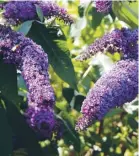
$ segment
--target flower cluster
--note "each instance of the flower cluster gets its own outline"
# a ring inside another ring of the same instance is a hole
[[[56,4],[55,3],[50,1],[45,1],[47,2],[41,1],[36,0],[34,1],[10,1],[6,3],[3,4],[3,11],[4,9],[3,15],[5,19],[6,19],[9,24],[13,25],[20,24],[22,22],[29,20],[33,20],[38,19],[36,8],[36,5],[38,5],[41,9],[43,13],[44,17],[48,18],[55,17],[62,20],[66,23],[68,24],[72,24],[73,22],[72,18],[70,17],[65,9],[60,7]]]
[[[31,107],[26,111],[25,115],[27,120],[27,122],[30,126],[36,133],[38,138],[40,139],[38,140],[50,139],[53,137],[53,134],[56,134],[57,139],[58,138],[62,137],[61,136],[62,129],[60,127],[60,123],[56,121],[56,118],[55,118],[53,110],[50,108],[42,107],[44,108],[40,107]]]
[[[133,30],[128,29],[124,28],[120,29],[122,30],[116,29],[111,32],[112,33],[105,34],[102,38],[98,39],[92,44],[82,53],[77,57],[77,60],[81,60],[82,61],[89,58],[93,55],[94,55],[99,52],[103,52],[107,51],[113,54],[115,52],[123,53],[122,54],[122,58],[125,59],[131,58],[136,59],[138,54],[138,31],[137,29]]]
[[[117,106],[120,106],[127,102],[131,102],[137,96],[138,90],[138,65],[136,60],[130,60],[126,59],[128,60],[122,60],[115,64],[111,70],[107,73],[106,73],[97,81],[95,85],[89,92],[86,98],[83,103],[81,110],[83,117],[79,118],[79,120],[76,126],[76,129],[83,130],[89,126],[95,120],[101,120],[109,110]]]
[[[52,107],[53,107],[55,101],[53,89],[52,88],[49,81],[48,70],[48,59],[47,54],[43,51],[41,47],[36,44],[31,40],[29,38],[25,38],[21,33],[12,32],[10,28],[6,28],[3,26],[1,26],[0,31],[0,49],[3,56],[4,61],[8,63],[13,63],[22,71],[22,75],[26,83],[29,93],[28,95],[29,105],[46,105]]]
[[[110,11],[112,7],[112,1],[110,0],[96,0],[95,2],[97,11],[102,13],[106,13],[110,12]]]
[[[21,70],[21,73],[25,81],[28,91],[28,101],[29,107],[26,113],[26,115],[28,118],[29,124],[32,128],[36,129],[36,131],[43,135],[44,133],[48,134],[48,131],[55,127],[54,125],[56,121],[55,122],[54,116],[53,109],[55,102],[54,92],[51,86],[49,81],[48,68],[48,59],[47,55],[43,50],[41,47],[36,44],[30,39],[25,37],[20,33],[12,31],[9,27],[7,27],[0,25],[0,53],[2,56],[5,63],[11,63],[15,64],[18,69]],[[41,130],[42,127],[40,125],[42,121],[47,123],[50,123],[46,133],[44,129]],[[47,115],[51,114],[51,120],[49,121],[46,120],[50,118]],[[37,120],[37,118],[41,118],[41,121]],[[51,121],[52,119],[53,121],[52,123]],[[52,132],[51,130],[49,133]]]

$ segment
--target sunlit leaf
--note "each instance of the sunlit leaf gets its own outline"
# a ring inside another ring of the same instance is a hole
[[[31,28],[33,21],[34,20],[29,20],[31,21],[26,21],[23,23],[21,25],[18,29],[17,31],[23,33],[25,35],[27,35],[29,31]]]
[[[123,1],[120,2],[118,1],[114,1],[113,4],[113,11],[118,18],[123,21],[130,25],[132,28],[138,27],[138,1],[130,3],[125,1],[121,2]]]
[[[41,22],[43,22],[44,17],[43,14],[42,9],[37,5],[35,5],[36,7],[37,14]]]

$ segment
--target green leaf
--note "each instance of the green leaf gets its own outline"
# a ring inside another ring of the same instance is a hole
[[[69,55],[69,51],[67,47],[65,35],[57,36],[58,30],[57,28],[47,28],[43,25],[36,22],[34,22],[32,27],[28,35],[30,37],[38,44],[40,44],[48,55],[49,61],[57,75],[71,86],[72,88],[77,89],[76,82],[76,78],[73,65],[68,55]]]
[[[43,14],[42,9],[37,5],[35,5],[36,7],[37,14],[41,22],[43,22],[44,17]]]
[[[63,88],[62,91],[64,98],[68,101],[66,102],[70,103],[74,95],[74,90],[71,88]]]
[[[129,138],[131,137],[126,137],[127,143],[131,145],[134,145],[132,141],[133,140]]]
[[[105,14],[97,12],[96,8],[91,5],[92,2],[89,3],[91,4],[87,6],[84,12],[84,14],[86,17],[88,21],[88,25],[89,23],[91,28],[92,27],[94,29],[96,29],[100,24],[102,20],[105,15]],[[90,16],[92,16],[92,18],[90,21]]]
[[[79,111],[81,110],[82,102],[84,101],[85,97],[81,95],[77,95],[75,98],[74,108]]]
[[[106,113],[108,114],[104,117],[111,117],[115,115],[119,114],[123,112],[123,109],[119,108],[113,108],[115,109],[111,109],[109,113]]]
[[[23,33],[25,35],[27,35],[31,28],[32,24],[34,20],[29,20],[31,21],[27,21],[21,24],[21,25],[18,29],[17,31]]]
[[[27,88],[24,80],[22,76],[20,75],[17,76],[18,88],[22,88],[23,90],[27,90]]]
[[[25,120],[25,119],[20,113],[15,105],[10,101],[2,95],[2,99],[4,100],[6,108],[8,122],[10,126],[11,126],[14,133],[15,134],[20,137],[22,141],[27,149],[29,153],[29,155],[34,156],[42,156],[42,151],[38,143],[38,141],[34,132],[32,129],[30,129]]]
[[[89,76],[88,74],[87,76],[86,76],[82,79],[81,83],[87,94],[88,90],[89,92],[91,82],[92,80]]]
[[[96,142],[100,142],[101,144],[102,140],[102,139],[100,135],[93,132],[89,132],[91,133],[91,139]]]
[[[1,107],[1,104],[0,107],[0,125],[1,123],[0,132],[0,155],[3,156],[10,156],[12,153],[12,134],[10,126],[8,124],[6,116],[6,112],[5,112],[4,108]]]
[[[81,6],[78,6],[78,12],[80,17],[83,17],[84,16],[84,12],[85,8]]]
[[[97,12],[96,8],[93,7],[92,10],[92,14],[93,18],[92,23],[92,28],[95,29],[99,26],[102,20],[105,15],[101,13]]]
[[[113,11],[118,18],[123,21],[129,25],[133,28],[139,27],[138,26],[138,3],[137,1],[135,2],[130,3],[125,1],[124,2],[114,1],[113,4]]]
[[[74,129],[71,124],[71,119],[69,114],[68,116],[68,112],[63,111],[61,114],[61,116],[56,115],[58,116],[56,117],[62,121],[64,125],[64,130],[66,131],[62,132],[65,134],[63,134],[63,138],[66,143],[66,144],[71,145],[73,144],[76,151],[77,150],[79,153],[80,149],[80,142],[79,135]]]
[[[13,102],[17,101],[18,99],[17,83],[17,75],[15,66],[11,64],[5,64],[0,58],[0,90],[4,96],[5,95],[8,98]]]
[[[138,124],[136,120],[133,118],[129,116],[128,120],[128,124],[132,127],[131,128],[136,130],[138,128]]]

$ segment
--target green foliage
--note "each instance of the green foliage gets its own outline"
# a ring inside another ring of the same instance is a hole
[[[70,103],[74,95],[74,90],[71,88],[63,88],[63,89],[62,91],[63,95],[67,101],[69,103]]]
[[[109,113],[107,113],[106,117],[111,117],[115,115],[119,114],[123,112],[123,109],[119,108],[114,108],[116,109],[112,109]]]
[[[17,102],[18,98],[17,83],[17,78],[16,69],[14,65],[6,64],[2,61],[2,57],[0,60],[0,90],[2,93],[4,95],[12,101],[15,102],[13,101]]]
[[[18,32],[20,32],[24,34],[25,35],[27,35],[31,28],[33,21],[32,19],[31,21],[27,21],[21,24],[22,25],[18,28]]]
[[[0,104],[0,121],[1,125],[0,132],[0,154],[3,156],[8,156],[12,154],[12,133],[11,128],[8,123],[6,116],[6,112],[2,106],[1,101]]]
[[[127,23],[128,24],[133,28],[137,28],[138,26],[138,1],[130,3],[128,2],[120,2],[117,1],[113,2],[113,10],[116,16],[121,20]]]
[[[4,1],[2,0],[0,0],[0,3],[4,3]]]
[[[21,114],[17,108],[13,103],[3,96],[2,97],[2,98],[5,102],[6,109],[6,113],[8,122],[12,129],[15,134],[20,137],[28,151],[30,155],[37,156],[42,156],[42,151],[38,143],[38,141],[36,137],[34,131],[29,128],[24,118]]]
[[[71,122],[73,122],[71,118],[71,115],[68,114],[68,112],[63,112],[65,111],[61,112],[60,117],[59,117],[62,121],[64,125],[64,129],[63,138],[66,144],[70,145],[74,145],[75,149],[75,150],[79,152],[80,150],[80,142],[78,133],[74,130],[73,123]]]
[[[88,22],[89,24],[90,22],[90,24],[93,29],[96,29],[100,24],[105,15],[101,13],[97,12],[96,8],[91,6],[90,4],[86,10],[85,15],[90,16],[92,16],[92,19],[89,23],[89,19]]]
[[[43,13],[41,9],[38,5],[35,5],[36,7],[37,14],[41,22],[43,22],[44,18]]]

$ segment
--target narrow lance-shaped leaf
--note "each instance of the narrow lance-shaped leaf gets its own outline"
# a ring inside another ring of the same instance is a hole
[[[36,7],[37,14],[41,22],[43,22],[44,17],[43,14],[42,10],[41,9],[38,5],[35,5]]]
[[[29,20],[31,21],[27,21],[23,23],[22,23],[18,30],[18,32],[20,32],[24,34],[25,35],[27,35],[32,25],[33,21],[34,20]]]

